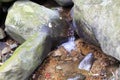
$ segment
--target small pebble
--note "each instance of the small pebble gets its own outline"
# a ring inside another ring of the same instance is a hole
[[[64,60],[67,61],[71,61],[73,59],[70,57],[68,57]]]
[[[77,75],[71,78],[66,79],[68,80],[85,80],[85,76],[81,74]]]
[[[63,68],[59,65],[55,67],[57,68],[55,69],[61,70]]]
[[[13,49],[17,47],[18,45],[15,43],[14,43],[10,45],[10,48]]]
[[[36,75],[37,74],[33,74],[32,79],[35,79]]]
[[[2,28],[0,28],[0,39],[2,39],[6,37],[6,36]]]
[[[6,62],[5,61],[12,56],[12,53],[9,53],[3,56],[2,57],[2,62]]]
[[[11,48],[9,47],[5,47],[2,51],[2,55],[3,55],[11,51]]]
[[[61,19],[62,21],[62,17],[58,17]]]
[[[52,23],[50,23],[48,24],[49,28],[52,28]]]
[[[56,50],[52,56],[57,57],[61,56],[63,54],[59,51],[61,50]]]
[[[79,59],[75,57],[71,60],[76,61]]]
[[[92,53],[89,53],[89,54],[84,57],[84,58],[80,63],[78,67],[79,69],[83,69],[89,71],[90,71],[91,68],[94,61],[94,57]]]
[[[2,66],[4,64],[0,62],[0,66]]]

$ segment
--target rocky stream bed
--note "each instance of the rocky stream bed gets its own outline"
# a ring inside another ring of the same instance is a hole
[[[82,0],[18,0],[20,1],[14,0],[1,0],[0,3],[0,80],[120,80],[120,67],[119,69],[120,61],[120,32],[120,27],[119,23],[120,19],[120,2],[117,0],[107,0],[109,1],[95,0],[97,1],[89,0],[84,1]]]

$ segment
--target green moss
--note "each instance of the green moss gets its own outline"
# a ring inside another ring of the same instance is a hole
[[[38,33],[37,33],[32,36],[20,46],[16,49],[12,56],[12,57],[9,58],[0,68],[0,72],[4,70],[8,65],[9,64],[11,64],[15,59],[16,61],[16,57],[17,59],[19,54],[20,56],[21,51],[24,49],[26,49],[26,51],[31,49],[33,46],[34,45],[27,45],[30,44],[33,40],[34,42],[34,38],[35,40],[37,36],[38,38]],[[19,60],[18,58],[17,60]],[[26,52],[26,54],[27,54],[27,53]]]

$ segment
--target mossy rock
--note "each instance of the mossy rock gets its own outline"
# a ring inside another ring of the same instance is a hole
[[[5,29],[8,34],[14,39],[20,43],[22,43],[30,36],[37,32],[39,32],[43,30],[48,31],[49,29],[49,33],[52,38],[56,38],[65,37],[61,34],[65,34],[67,32],[65,31],[68,27],[66,21],[62,19],[61,21],[60,16],[58,12],[54,10],[49,9],[45,7],[30,1],[18,1],[16,2],[15,2],[13,6],[9,9],[6,19],[5,24],[6,28]]]
[[[0,68],[0,80],[27,80],[28,78],[33,72],[42,62],[49,52],[51,48],[51,40],[48,34],[44,32],[40,32],[42,33],[36,33],[33,35],[26,41],[20,46],[16,49],[12,56],[12,57],[9,58]]]

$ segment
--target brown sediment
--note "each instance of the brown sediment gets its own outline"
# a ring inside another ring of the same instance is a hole
[[[36,77],[32,80],[67,80],[67,79],[80,73],[86,76],[86,79],[84,80],[99,80],[108,79],[109,76],[113,74],[112,73],[111,71],[114,71],[116,69],[117,65],[117,60],[116,60],[113,58],[104,54],[100,49],[95,46],[89,44],[85,42],[81,39],[80,39],[76,41],[75,40],[76,45],[76,49],[74,50],[70,53],[68,53],[63,47],[59,47],[57,50],[52,51],[48,57],[38,70],[37,70],[35,74],[36,74]],[[95,60],[92,66],[90,71],[80,70],[79,71],[78,66],[79,62],[83,59],[83,57],[89,53],[92,52],[95,57]],[[57,54],[58,52],[58,56]]]

